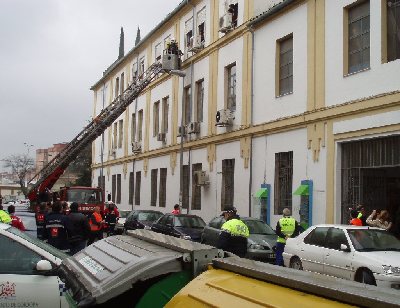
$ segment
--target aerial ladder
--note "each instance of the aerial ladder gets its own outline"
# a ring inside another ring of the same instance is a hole
[[[36,202],[40,201],[41,195],[51,190],[53,186],[62,175],[66,169],[77,157],[82,150],[91,143],[105,131],[126,109],[157,76],[163,72],[174,74],[182,76],[183,72],[179,71],[181,62],[180,57],[182,53],[177,47],[177,42],[171,42],[164,51],[163,57],[161,63],[157,62],[153,64],[133,81],[122,94],[121,94],[109,105],[105,108],[57,155],[38,172],[28,183],[33,183],[36,178],[37,180],[32,186],[28,193],[28,197],[31,202]]]

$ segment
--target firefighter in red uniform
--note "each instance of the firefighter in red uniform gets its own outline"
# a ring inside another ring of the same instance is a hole
[[[17,228],[22,231],[25,231],[25,228],[23,223],[20,217],[16,216],[15,213],[15,207],[14,205],[10,205],[9,207],[8,205],[8,212],[11,218],[12,219],[11,224],[13,227]]]
[[[107,236],[113,235],[116,223],[119,217],[119,212],[117,208],[114,203],[110,202],[108,206],[104,212],[105,220],[106,223],[108,228],[107,231]]]

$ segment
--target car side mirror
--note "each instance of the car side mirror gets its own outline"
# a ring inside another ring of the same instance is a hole
[[[52,270],[52,266],[50,262],[47,260],[40,260],[36,265],[36,270],[41,272],[45,271],[49,271]]]
[[[350,252],[350,247],[349,249],[348,245],[344,244],[341,244],[340,246],[340,250],[346,252]]]

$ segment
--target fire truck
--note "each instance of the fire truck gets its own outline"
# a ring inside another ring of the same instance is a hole
[[[183,77],[184,73],[180,69],[182,52],[178,48],[177,42],[171,41],[163,53],[162,61],[153,64],[130,84],[127,89],[105,108],[57,155],[36,174],[28,183],[33,183],[31,188],[28,193],[28,197],[34,207],[50,198],[52,187],[62,175],[66,169],[77,157],[80,152],[104,132],[126,109],[141,93],[148,85],[162,73],[176,74]],[[98,205],[104,210],[104,193],[101,188],[79,187],[64,187],[58,194],[61,201],[78,202],[80,211],[85,212],[93,211],[94,207]]]

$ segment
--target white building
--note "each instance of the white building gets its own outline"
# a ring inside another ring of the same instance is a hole
[[[207,221],[219,214],[225,205],[234,205],[242,216],[259,216],[274,226],[284,207],[292,208],[294,217],[305,223],[347,222],[349,208],[363,202],[368,208],[387,208],[393,216],[398,209],[400,181],[400,45],[399,31],[400,1],[352,1],[296,0],[274,1],[249,0],[243,1],[204,0],[200,1],[184,1],[128,53],[119,57],[92,88],[95,94],[94,117],[152,63],[159,60],[165,43],[172,38],[177,39],[184,54],[182,67],[186,74],[184,78],[163,74],[138,97],[104,134],[104,150],[101,137],[93,145],[93,185],[101,184],[101,173],[104,177],[105,190],[110,192],[121,209],[154,209],[170,213],[174,204],[181,202],[185,212],[201,215]],[[186,129],[182,144],[179,136],[181,120]],[[198,171],[205,171],[206,177],[202,183]]]

